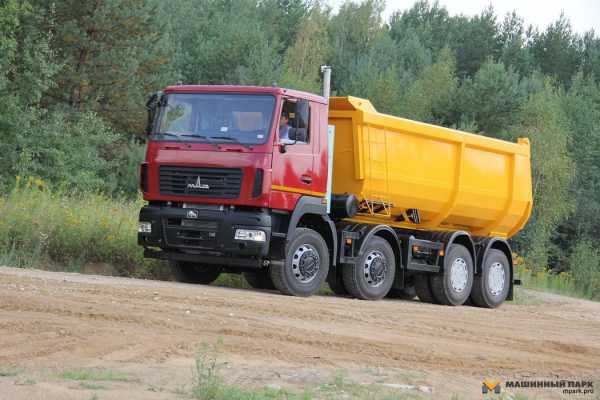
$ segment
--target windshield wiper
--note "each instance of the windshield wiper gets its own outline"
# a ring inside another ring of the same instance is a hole
[[[179,136],[198,138],[207,142],[210,144],[214,145],[217,149],[220,149],[219,145],[211,140],[211,137],[203,136],[205,135],[189,134],[182,134]]]
[[[208,138],[213,139],[230,140],[247,148],[250,150],[252,149],[251,145],[240,141],[236,138],[231,136],[211,136]]]
[[[189,134],[177,134],[169,132],[163,132],[157,134],[162,135],[180,138],[184,137],[197,138],[197,139],[205,141],[213,145],[219,149],[219,148],[218,144],[213,142],[210,137],[204,136],[205,135]]]
[[[180,135],[168,132],[157,132],[159,133],[155,133],[155,135],[160,136],[167,136],[179,138]]]

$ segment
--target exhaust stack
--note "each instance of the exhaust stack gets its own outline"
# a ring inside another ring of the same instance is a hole
[[[321,67],[321,72],[323,75],[323,96],[327,101],[328,102],[329,101],[330,93],[331,66],[324,65],[322,66]]]

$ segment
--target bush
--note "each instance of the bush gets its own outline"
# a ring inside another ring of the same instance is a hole
[[[583,293],[586,297],[593,298],[600,298],[600,252],[594,248],[593,243],[587,240],[582,240],[577,243],[572,252],[570,259],[570,268],[576,288]]]
[[[45,262],[75,265],[98,262],[112,264],[119,275],[146,277],[160,275],[160,264],[152,260],[144,259],[142,248],[137,245],[137,217],[142,203],[141,199],[134,201],[117,201],[100,194],[80,193],[67,193],[59,191],[52,191],[46,188],[44,182],[38,179],[28,178],[27,180],[19,179],[15,188],[6,196],[0,198],[0,252],[3,256],[2,263],[18,266],[40,265]]]

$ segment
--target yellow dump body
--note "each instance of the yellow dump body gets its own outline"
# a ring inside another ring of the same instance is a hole
[[[357,196],[361,204],[359,214],[350,220],[358,222],[381,223],[402,228],[424,230],[465,230],[476,236],[488,236],[511,237],[523,228],[531,213],[532,195],[530,160],[530,147],[528,139],[519,139],[517,143],[513,143],[382,114],[377,112],[368,100],[351,97],[331,97],[329,107],[329,123],[335,126],[335,137],[333,175],[333,194],[351,193]]]

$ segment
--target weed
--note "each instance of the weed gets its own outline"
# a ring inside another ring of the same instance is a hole
[[[137,245],[137,216],[143,203],[141,199],[134,201],[120,201],[97,194],[68,193],[33,187],[16,187],[11,193],[0,197],[0,265],[8,265],[26,267],[55,263],[68,266],[69,271],[80,271],[84,263],[103,262],[115,266],[119,275],[143,277],[156,276],[164,264],[143,258],[143,249]]]
[[[0,366],[0,377],[12,377],[16,376],[22,372],[22,370],[18,368],[11,366]]]
[[[15,381],[14,385],[27,386],[31,386],[36,384],[37,383],[34,379],[30,378],[27,378],[27,379]]]
[[[60,378],[69,380],[86,381],[115,381],[128,382],[137,380],[129,375],[118,371],[106,370],[79,369],[78,370],[65,371],[58,375]]]
[[[83,389],[94,390],[104,390],[109,388],[107,386],[91,382],[81,382],[79,386]]]
[[[222,339],[219,339],[216,344],[212,345],[203,344],[196,355],[195,364],[195,380],[192,391],[193,398],[204,400],[292,400],[297,399],[310,400],[312,397],[307,391],[301,395],[296,395],[283,390],[268,388],[251,389],[241,388],[226,384],[219,375],[220,368],[227,363],[219,361],[219,356],[223,344]]]
[[[514,289],[513,304],[522,305],[538,305],[542,302],[536,297],[526,290],[518,286]]]
[[[524,288],[531,288],[556,293],[568,296],[581,298],[596,299],[595,295],[587,290],[585,290],[580,286],[576,285],[575,280],[570,272],[555,273],[549,270],[541,271],[535,271],[531,270],[524,265],[518,265],[516,268],[515,278],[520,279]]]

